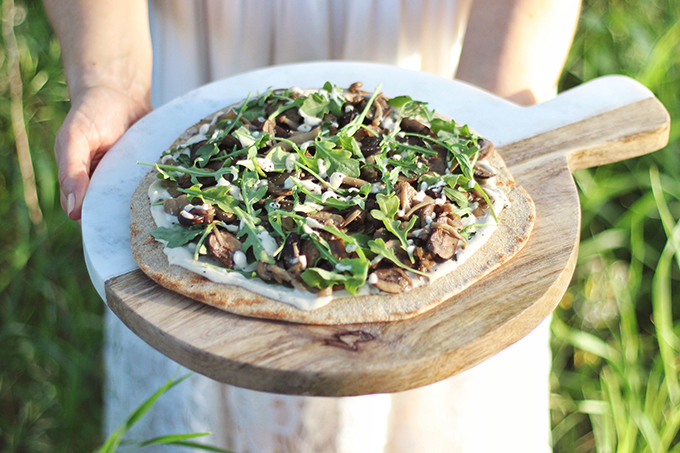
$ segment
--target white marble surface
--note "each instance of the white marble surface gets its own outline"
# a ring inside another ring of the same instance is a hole
[[[103,299],[105,280],[137,269],[130,250],[129,233],[129,205],[132,194],[139,181],[149,168],[136,162],[154,162],[167,147],[187,128],[205,116],[243,98],[250,92],[263,91],[270,87],[309,87],[320,86],[327,81],[343,86],[361,80],[366,90],[372,90],[381,82],[388,97],[408,93],[415,99],[428,101],[435,110],[460,122],[467,123],[498,145],[509,143],[587,118],[653,96],[646,88],[629,78],[618,76],[600,78],[567,92],[544,104],[526,108],[510,103],[462,82],[390,66],[367,63],[321,62],[272,67],[218,81],[195,90],[157,109],[135,124],[105,156],[94,173],[83,207],[82,226],[85,257],[92,281]]]

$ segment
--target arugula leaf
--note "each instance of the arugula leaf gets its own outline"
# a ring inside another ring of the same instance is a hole
[[[261,184],[256,172],[244,171],[241,180],[241,195],[246,208],[246,212],[251,215],[257,215],[253,207],[254,204],[262,199],[266,195],[268,188],[268,184]]]
[[[399,198],[394,194],[386,195],[379,193],[375,197],[381,210],[371,210],[371,215],[377,220],[381,220],[385,226],[385,228],[399,239],[401,247],[404,251],[408,251],[409,246],[407,236],[408,232],[413,228],[417,220],[417,216],[412,216],[405,228],[401,230],[401,221],[394,219],[399,207]],[[409,252],[409,256],[413,262],[413,258]]]
[[[366,281],[370,262],[365,259],[344,259],[335,265],[336,271],[329,271],[319,268],[308,268],[299,275],[309,286],[321,289],[331,286],[343,284],[346,290],[355,295],[356,295],[360,287],[364,285]]]
[[[176,224],[171,228],[159,227],[150,232],[155,239],[166,241],[168,248],[175,248],[184,246],[198,237],[203,235],[204,231],[204,227],[201,225],[186,227]]]
[[[443,190],[448,199],[455,203],[458,207],[463,208],[467,208],[469,204],[467,196],[458,190],[454,189],[450,187],[444,187]]]
[[[364,239],[369,237],[368,236],[362,235],[350,235],[346,233],[338,228],[332,225],[324,225],[322,229],[338,238],[343,240],[346,246],[349,244],[354,245],[357,247],[355,251],[360,259],[366,259],[363,248],[367,248],[367,240]]]
[[[318,92],[316,93],[312,93],[307,96],[300,107],[299,111],[306,115],[311,117],[322,118],[325,114],[331,111],[330,104],[332,101],[326,96]]]
[[[198,165],[199,167],[204,168],[208,163],[211,158],[219,154],[220,150],[216,143],[210,143],[200,147],[196,152],[196,157],[194,160],[194,165]]]
[[[246,209],[243,209],[239,203],[227,204],[231,211],[238,217],[241,222],[241,229],[237,232],[237,237],[246,237],[242,240],[244,253],[252,248],[252,251],[256,259],[267,263],[274,263],[274,258],[269,255],[263,245],[260,235],[266,232],[263,226],[259,225],[261,221],[258,216],[260,210],[254,210],[254,204],[265,196],[267,192],[267,184],[260,185],[256,172],[244,171],[241,180],[241,196]]]
[[[369,111],[375,99],[378,95],[382,87],[382,84],[379,84],[369,99],[365,107],[362,112],[358,115],[349,123],[339,131],[339,135],[344,136],[353,136],[362,126],[365,118]]]
[[[234,212],[241,221],[241,228],[236,235],[240,238],[245,237],[242,241],[243,252],[247,252],[251,248],[256,260],[268,263],[274,263],[275,261],[273,257],[269,256],[262,243],[262,241],[259,235],[266,231],[261,225],[257,225],[259,222],[259,218],[249,214],[241,209],[240,207],[235,207]]]
[[[217,206],[218,208],[227,213],[234,213],[234,208],[238,206],[239,202],[230,193],[231,189],[230,186],[214,186],[202,189],[200,183],[187,189],[178,188],[179,191],[202,199],[202,200]]]
[[[402,268],[423,276],[429,278],[431,277],[427,274],[409,267],[401,262],[397,257],[394,251],[388,248],[386,244],[382,238],[377,238],[379,239],[369,241],[368,245],[371,251],[378,255],[382,256],[392,262],[396,265]]]
[[[343,148],[336,148],[334,142],[330,141],[318,141],[316,144],[316,158],[322,157],[329,160],[330,165],[328,171],[329,175],[335,172],[339,172],[348,176],[357,178],[360,177],[360,163],[352,157],[352,153]]]
[[[427,104],[426,102],[414,100],[409,96],[396,96],[388,100],[388,104],[396,109],[401,117],[415,117],[420,116],[428,121],[433,120],[434,111],[427,108]]]
[[[304,97],[299,97],[289,102],[280,105],[273,113],[269,115],[268,119],[273,120],[282,113],[292,108],[296,108],[302,105],[304,101]],[[290,98],[283,98],[287,101],[290,101]]]
[[[268,159],[271,160],[274,166],[273,171],[287,171],[287,164],[288,159],[292,156],[297,156],[297,153],[293,153],[286,151],[280,146],[275,146],[264,156]]]
[[[174,181],[176,181],[177,176],[170,173],[185,174],[190,175],[193,183],[196,184],[199,177],[214,177],[216,181],[219,177],[232,172],[232,169],[228,167],[223,167],[222,169],[215,171],[208,169],[203,169],[195,167],[191,167],[187,168],[180,166],[161,164],[156,163],[136,162],[141,165],[153,166],[161,174]]]

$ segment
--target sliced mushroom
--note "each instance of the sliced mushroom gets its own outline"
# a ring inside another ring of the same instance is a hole
[[[475,179],[479,178],[480,179],[487,179],[496,176],[496,173],[489,167],[484,165],[477,161],[474,166],[474,175]]]
[[[419,210],[424,208],[435,204],[435,200],[431,197],[429,196],[425,196],[419,203],[411,207],[409,211],[405,213],[404,218],[410,219],[410,218],[413,214]]]
[[[493,144],[490,140],[482,138],[478,141],[480,148],[478,159],[483,159],[487,157],[495,148]]]
[[[369,182],[361,179],[347,176],[344,176],[342,182],[343,185],[346,185],[357,188],[361,188],[367,184],[371,184]]]
[[[449,260],[454,256],[458,247],[459,239],[452,234],[450,230],[446,229],[444,225],[440,224],[436,224],[436,226],[428,241],[428,250],[434,254],[439,260]]]
[[[361,94],[361,90],[360,90],[363,85],[363,82],[358,81],[353,83],[349,86],[348,91],[353,94]]]
[[[400,209],[405,213],[411,210],[413,199],[417,194],[417,192],[408,182],[404,181],[399,181],[395,187],[395,191],[399,197],[400,203]]]
[[[346,250],[346,246],[343,239],[338,238],[334,238],[327,241],[329,245],[331,252],[335,258],[339,260],[349,258],[349,254]]]
[[[344,222],[344,218],[340,214],[336,214],[328,211],[318,211],[307,216],[325,225],[334,226],[339,228],[342,223]]]
[[[364,157],[371,156],[380,152],[381,150],[380,146],[379,146],[382,139],[381,137],[376,135],[377,136],[369,136],[362,139],[360,145],[361,151]]]
[[[294,279],[287,271],[276,264],[272,263],[267,263],[260,261],[257,267],[257,275],[264,280],[269,281],[274,280],[280,284],[284,282],[290,282]]]
[[[212,254],[226,267],[230,269],[234,269],[234,254],[238,251],[242,251],[242,244],[235,236],[227,232],[223,232],[216,228],[207,238],[208,246]]]
[[[311,240],[306,240],[302,239],[300,243],[300,251],[302,255],[306,257],[306,263],[308,267],[312,267],[316,265],[317,261],[321,256],[321,252],[314,244]]]
[[[374,270],[371,275],[376,277],[369,278],[369,282],[371,283],[379,289],[385,292],[396,294],[401,293],[412,285],[412,281],[402,269],[398,268],[386,268]]]
[[[414,119],[410,118],[403,118],[400,124],[401,129],[406,132],[414,133],[422,135],[432,135],[432,132],[430,128],[424,125],[418,121]]]
[[[421,247],[416,247],[414,254],[418,264],[418,270],[422,272],[429,272],[436,264],[435,258],[433,254],[429,251]]]
[[[439,174],[445,174],[447,169],[447,164],[448,150],[443,147],[438,146],[434,148],[438,151],[437,155],[433,155],[425,157],[425,161],[430,171]]]
[[[353,222],[359,219],[359,223],[363,223],[365,216],[365,211],[357,207],[353,210],[345,217],[343,221],[339,226],[339,228],[345,228]]]
[[[164,212],[176,216],[190,203],[186,194],[182,194],[175,198],[169,198],[164,201]]]
[[[212,222],[214,220],[215,210],[210,204],[206,203],[196,206],[195,205],[187,204],[180,212],[178,216],[178,220],[181,225],[187,226],[208,223]]]

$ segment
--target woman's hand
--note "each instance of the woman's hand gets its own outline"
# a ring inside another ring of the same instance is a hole
[[[55,150],[56,161],[59,169],[59,179],[61,187],[61,205],[72,220],[80,220],[82,204],[92,173],[103,156],[131,125],[151,110],[149,99],[134,99],[125,93],[107,86],[95,86],[79,92],[76,98],[72,100],[72,107],[56,137]]]
[[[61,205],[72,220],[80,220],[83,201],[92,173],[102,157],[132,124],[151,110],[150,103],[152,59],[147,0],[43,0],[46,10],[62,48],[62,55],[71,101],[71,109],[57,135],[55,146],[55,155],[59,170],[59,179],[61,186]]]

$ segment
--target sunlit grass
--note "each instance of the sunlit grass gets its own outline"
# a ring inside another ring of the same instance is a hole
[[[680,413],[678,380],[680,363],[678,335],[680,328],[675,301],[680,300],[678,256],[680,205],[680,159],[677,124],[672,124],[670,143],[666,148],[648,156],[577,173],[575,177],[579,188],[583,214],[581,247],[574,282],[554,317],[553,416],[553,441],[557,452],[679,452]],[[649,87],[670,111],[673,122],[680,117],[678,96],[680,40],[680,12],[673,1],[636,2],[615,0],[587,2],[563,82],[565,88],[608,73],[619,73],[633,77]]]

